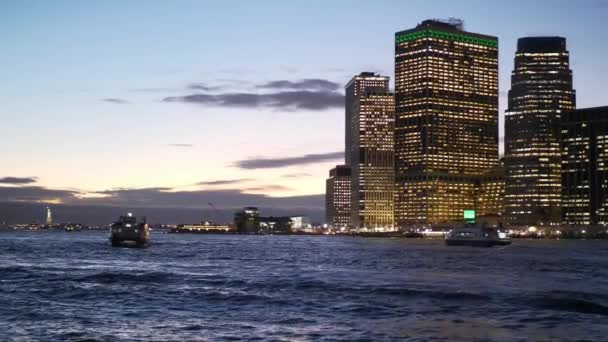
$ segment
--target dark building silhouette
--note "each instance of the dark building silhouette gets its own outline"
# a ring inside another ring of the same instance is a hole
[[[258,208],[254,207],[246,207],[240,211],[235,213],[234,218],[234,222],[236,229],[239,234],[256,234],[260,232],[260,218]]]
[[[326,221],[328,225],[339,228],[351,226],[351,170],[349,166],[343,165],[337,165],[335,168],[330,170],[329,177],[326,181]]]
[[[508,95],[508,108],[505,115],[505,213],[507,223],[513,226],[536,225],[555,225],[561,223],[561,169],[560,122],[562,113],[575,109],[575,92],[572,85],[572,72],[569,66],[569,53],[566,48],[566,39],[561,37],[527,37],[518,40],[514,69],[511,78],[511,88]]]
[[[353,134],[351,126],[354,106],[358,97],[369,92],[374,92],[385,93],[389,91],[389,77],[385,76],[381,76],[372,72],[361,72],[359,75],[355,76],[349,81],[345,87],[345,164],[349,167],[351,158],[353,146]]]
[[[394,99],[393,93],[367,91],[359,96],[355,101],[353,108],[351,127],[353,146],[351,160],[351,185],[352,189],[351,202],[351,222],[354,227],[371,229],[392,230],[394,226]]]
[[[260,217],[260,233],[265,234],[288,234],[292,232],[292,222],[291,217],[285,217],[281,216],[279,217],[271,216],[266,217]]]
[[[498,41],[496,37],[463,31],[461,21],[444,22],[433,20],[426,20],[413,29],[397,32],[395,38],[395,214],[396,225],[403,227],[414,224],[433,224],[463,219],[463,210],[472,209],[476,206],[479,177],[497,166],[498,160]]]
[[[573,226],[596,225],[603,225],[608,224],[608,107],[580,109],[563,114],[561,130],[562,142],[562,208],[563,224]]]
[[[234,223],[236,230],[239,234],[286,234],[291,233],[292,222],[290,217],[282,216],[276,217],[272,216],[264,217],[259,214],[258,208],[254,207],[246,207],[242,210],[234,214]]]

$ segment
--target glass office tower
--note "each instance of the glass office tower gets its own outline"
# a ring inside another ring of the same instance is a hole
[[[433,224],[461,220],[465,209],[474,209],[476,205],[476,187],[480,176],[498,165],[498,41],[496,37],[463,31],[462,22],[427,20],[412,29],[395,33],[395,178],[395,223],[402,227],[419,224]]]
[[[572,85],[572,72],[569,65],[569,54],[566,48],[566,39],[561,37],[527,37],[518,39],[514,68],[511,78],[511,88],[508,95],[508,107],[505,117],[505,206],[507,223],[512,226],[545,226],[561,224],[561,173],[560,122],[562,113],[575,109],[575,92]]]

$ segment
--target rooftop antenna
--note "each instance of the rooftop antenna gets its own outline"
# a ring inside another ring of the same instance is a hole
[[[464,20],[454,17],[450,17],[447,19],[447,23],[455,27],[460,30],[464,30]]]
[[[462,19],[454,17],[450,17],[447,19],[441,19],[435,18],[430,20],[433,21],[443,23],[451,26],[459,30],[464,30],[464,22]]]

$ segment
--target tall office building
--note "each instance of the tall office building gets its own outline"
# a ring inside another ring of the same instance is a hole
[[[504,194],[505,190],[504,179],[504,159],[499,159],[499,166],[494,169],[489,170],[479,178],[476,197],[477,200],[475,208],[477,216],[482,220],[485,220],[489,222],[503,223],[504,205]]]
[[[385,91],[381,92],[372,92],[368,91],[356,99],[353,108],[351,127],[353,148],[351,158],[352,185],[351,208],[351,222],[354,227],[378,230],[391,230],[394,226],[394,200],[393,196],[394,182],[394,95]]]
[[[563,224],[573,226],[598,225],[608,225],[608,107],[598,107],[577,110],[562,114],[562,208]]]
[[[572,85],[572,72],[569,66],[569,54],[566,48],[566,39],[561,37],[526,37],[518,40],[514,68],[511,78],[511,88],[508,95],[508,108],[505,115],[505,206],[507,223],[513,226],[546,225],[560,224],[561,219],[561,171],[560,120],[562,113],[575,109],[575,92]]]
[[[345,165],[337,165],[335,168],[330,170],[329,177],[326,181],[326,223],[337,228],[349,227],[351,224],[351,168]]]
[[[389,77],[385,76],[381,76],[372,72],[362,72],[350,80],[345,87],[345,161],[347,166],[350,166],[350,161],[353,145],[351,128],[353,108],[354,105],[359,96],[368,92],[373,92],[384,93],[389,91]]]
[[[446,21],[426,20],[413,29],[395,33],[395,175],[396,179],[395,198],[395,219],[397,224],[402,227],[414,224],[433,224],[463,219],[463,210],[474,209],[476,203],[476,186],[479,176],[496,167],[498,162],[498,41],[496,37],[463,31],[462,21]]]

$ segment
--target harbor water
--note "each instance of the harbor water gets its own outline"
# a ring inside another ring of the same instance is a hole
[[[511,246],[490,248],[448,247],[440,240],[319,236],[265,236],[152,234],[149,249],[111,248],[106,232],[72,232],[0,232],[0,341],[235,341],[239,340],[308,341],[608,341],[608,241],[515,240]]]

